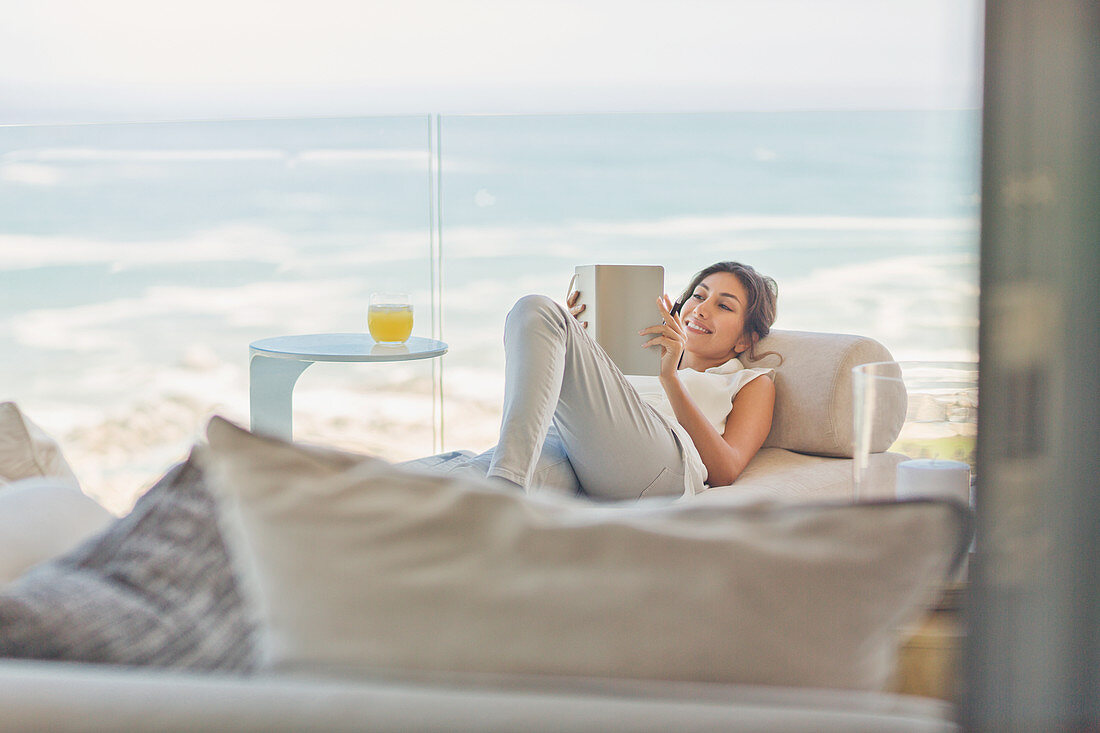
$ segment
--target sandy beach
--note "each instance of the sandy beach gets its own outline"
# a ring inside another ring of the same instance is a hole
[[[205,424],[214,413],[248,426],[247,405],[222,403],[178,393],[109,410],[102,418],[54,431],[49,413],[36,414],[32,405],[26,408],[28,414],[57,440],[82,485],[84,491],[118,516],[127,513],[134,503],[171,465],[185,458],[192,445],[201,440]],[[433,454],[432,403],[430,385],[412,383],[378,392],[366,386],[304,387],[295,392],[295,441],[327,445],[396,462]],[[467,398],[448,401],[448,408],[461,416],[464,445],[447,447],[480,451],[494,444],[499,422],[499,405]]]

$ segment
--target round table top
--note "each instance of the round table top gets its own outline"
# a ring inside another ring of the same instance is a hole
[[[437,357],[446,353],[449,347],[446,343],[438,340],[420,337],[410,337],[405,343],[398,345],[377,344],[368,333],[325,333],[281,336],[260,339],[250,345],[250,354],[265,357],[316,362],[382,362],[416,360]]]

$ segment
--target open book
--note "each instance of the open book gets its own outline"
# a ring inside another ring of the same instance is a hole
[[[580,293],[577,305],[584,304],[586,307],[579,320],[588,322],[588,331],[607,353],[624,374],[633,375],[655,376],[659,374],[661,349],[657,347],[642,348],[643,344],[655,336],[637,334],[640,330],[659,323],[661,319],[656,300],[664,291],[664,270],[662,266],[597,264],[576,266],[574,287]]]

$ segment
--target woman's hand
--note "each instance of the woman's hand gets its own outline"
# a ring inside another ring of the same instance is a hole
[[[585,310],[586,306],[585,304],[575,305],[581,292],[571,290],[566,300],[566,304],[572,316],[580,322],[580,324],[583,328],[587,328],[589,322],[585,321],[580,321],[580,314]],[[570,286],[572,288],[572,280]]]
[[[657,304],[662,314],[663,323],[646,328],[639,332],[641,335],[654,334],[656,337],[646,342],[642,347],[660,346],[662,350],[660,378],[664,380],[675,376],[684,352],[686,337],[683,322],[678,314],[672,314],[673,302],[666,293],[657,299]]]

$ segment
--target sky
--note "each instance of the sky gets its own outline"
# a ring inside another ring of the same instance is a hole
[[[925,108],[973,108],[980,105],[982,0],[388,0],[158,0],[0,0],[0,124],[272,116],[311,116],[372,114],[639,111],[722,111],[734,109]]]

